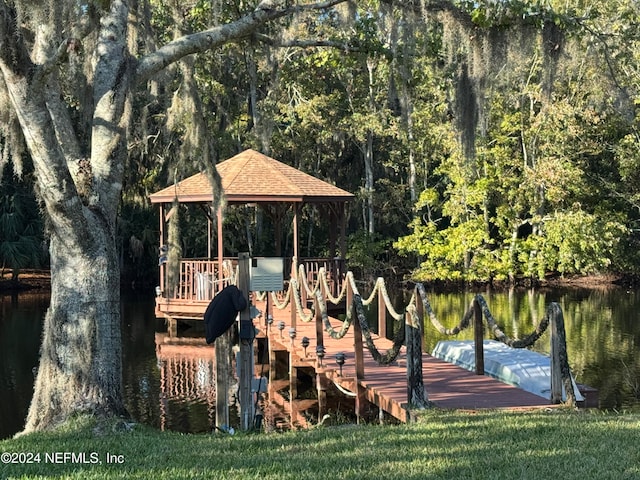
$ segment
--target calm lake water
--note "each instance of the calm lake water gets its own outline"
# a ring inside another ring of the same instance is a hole
[[[503,330],[512,337],[523,337],[533,330],[550,302],[558,302],[563,310],[567,330],[569,361],[577,381],[599,389],[600,409],[640,409],[640,291],[616,290],[569,290],[496,292],[484,294],[492,314]],[[168,346],[163,344],[164,322],[155,318],[152,294],[123,294],[122,314],[124,367],[123,372],[126,406],[135,420],[158,428],[189,432],[210,432],[214,421],[215,390],[212,348],[204,346],[201,324],[179,333],[187,338],[188,346]],[[49,300],[48,294],[23,293],[18,295],[0,295],[0,438],[8,438],[22,428],[32,393],[34,376],[33,372],[37,365],[42,322]],[[442,294],[430,293],[429,299],[441,323],[448,327],[456,326],[474,296],[470,293]],[[470,330],[453,337],[444,337],[428,324],[425,331],[428,352],[442,339],[472,339],[474,334]],[[549,333],[545,334],[534,347],[537,351],[549,353]]]

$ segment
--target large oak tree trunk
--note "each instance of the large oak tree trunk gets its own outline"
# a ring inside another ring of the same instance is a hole
[[[7,31],[16,25],[10,22],[2,25],[3,39],[14,52],[11,56],[5,51],[0,54],[0,68],[33,161],[38,190],[47,218],[47,230],[50,236],[51,280],[51,301],[45,319],[39,368],[24,433],[45,429],[69,418],[71,414],[86,413],[109,417],[125,414],[122,392],[120,316],[119,305],[119,268],[115,237],[117,211],[122,187],[123,166],[126,153],[125,136],[129,115],[127,100],[131,83],[131,64],[126,48],[128,8],[123,1],[114,0],[98,34],[92,86],[93,121],[91,127],[90,145],[82,145],[75,134],[67,108],[63,105],[56,73],[48,70],[56,57],[49,39],[53,31],[43,26],[35,38],[33,52],[30,56],[17,31]],[[88,159],[81,156],[82,151],[90,152]],[[15,11],[5,11],[17,16]]]
[[[92,230],[93,237],[84,244],[77,242],[69,242],[69,238],[56,234],[51,238],[52,278],[51,302],[45,319],[40,361],[34,394],[24,432],[46,428],[66,419],[73,413],[86,412],[103,416],[124,415],[125,411],[122,401],[120,309],[118,264],[112,233],[105,230],[95,218]]]

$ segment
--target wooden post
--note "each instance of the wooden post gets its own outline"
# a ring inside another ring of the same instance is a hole
[[[221,429],[230,427],[229,407],[228,403],[229,393],[229,382],[232,374],[231,363],[231,339],[232,329],[229,329],[215,340],[216,381],[216,396],[215,417],[216,427]]]
[[[386,305],[384,297],[378,289],[378,333],[379,337],[383,338],[387,338],[386,320],[387,314]]]
[[[305,287],[304,283],[306,279],[298,277],[297,280],[298,281],[299,291],[301,306],[304,312],[305,307],[306,309],[308,300],[306,287]],[[308,273],[306,270],[306,266],[304,269],[304,274],[307,278],[308,280]],[[293,305],[292,308],[294,308]]]
[[[324,379],[324,367],[316,372],[316,376],[318,404],[318,417],[317,421],[321,422],[323,417],[327,411],[327,393],[326,382]]]
[[[324,359],[322,361],[322,368],[320,365],[320,360],[317,356],[316,361],[316,383],[318,402],[318,421],[321,421],[321,419],[327,410],[327,398],[326,383],[323,378],[325,374]],[[324,347],[323,338],[322,319],[320,309],[320,303],[316,297],[313,298],[314,303],[316,334],[316,348],[320,347]],[[301,288],[302,291],[305,288]]]
[[[267,337],[269,352],[269,370],[268,393],[269,399],[273,399],[276,391],[275,387],[275,382],[278,378],[277,369],[277,363],[276,350],[273,349],[274,342],[271,340],[270,335],[274,335],[271,332]]]
[[[360,421],[360,418],[364,417],[367,404],[367,400],[365,394],[365,388],[360,384],[360,380],[364,380],[364,352],[362,346],[362,328],[359,319],[356,317],[353,322],[353,347],[355,355],[356,369],[356,420],[359,425]]]
[[[354,338],[354,355],[356,379],[356,390],[355,407],[357,420],[357,424],[364,415],[367,404],[365,388],[361,386],[360,381],[365,379],[363,341],[362,328],[359,321],[358,312],[353,303],[353,292],[348,284],[346,295],[347,308],[353,308],[352,314],[354,315],[352,326]]]
[[[484,355],[483,342],[484,332],[482,318],[482,310],[477,298],[474,298],[473,304],[474,312],[474,329],[475,351],[475,371],[476,375],[484,375]]]
[[[353,318],[354,344],[355,367],[356,373],[356,379],[361,380],[365,378],[364,363],[363,338],[361,326],[357,315],[357,311],[353,305],[353,293],[350,284],[347,288],[346,297],[346,305],[351,306],[353,309],[354,320]]]
[[[290,350],[289,355],[289,389],[290,419],[290,424],[291,428],[296,428],[296,423],[298,422],[298,418],[300,414],[299,410],[297,408],[297,403],[296,401],[298,396],[297,385],[297,369],[294,364],[294,354],[293,350]]]
[[[291,280],[294,279],[297,281],[294,283],[300,286],[300,282],[297,276],[297,258],[295,255],[291,260],[291,265],[289,274],[290,282],[289,288],[294,288],[291,284]],[[292,326],[295,325],[297,317],[297,308],[295,302],[295,292],[291,289],[290,306],[290,314],[291,322]]]
[[[300,208],[299,203],[294,202],[292,205],[293,215],[293,256],[297,259],[299,256],[299,220],[298,220]]]
[[[165,225],[166,221],[165,216],[165,211],[164,204],[160,203],[160,230],[159,239],[160,243],[159,248],[159,256],[161,256],[163,247],[166,246],[165,231]],[[159,286],[165,297],[168,298],[171,292],[165,292],[166,285],[165,283],[166,261],[160,263],[159,280]]]
[[[347,202],[342,202],[340,213],[340,233],[339,242],[340,258],[344,260],[346,257],[347,248],[346,241],[346,233],[347,213],[346,215],[347,207]]]
[[[222,282],[224,278],[223,265],[224,256],[223,235],[223,216],[222,207],[219,207],[217,211],[217,243],[218,265],[217,267],[218,271],[218,289],[214,288],[214,294],[222,288]]]
[[[316,294],[316,296],[313,298],[314,306],[314,310],[315,316],[314,318],[316,330],[316,346],[324,346],[323,335],[323,330],[322,317],[321,306]]]
[[[566,346],[566,334],[564,324],[563,313],[558,303],[554,302],[549,306],[552,310],[551,321],[551,358],[550,362],[551,372],[551,403],[556,404],[562,403],[563,399],[562,393],[563,387],[566,393],[566,403],[574,407],[576,404],[576,398],[571,377]]]
[[[422,358],[422,334],[421,321],[415,321],[410,311],[405,313],[405,335],[407,371],[407,401],[411,408],[426,408],[427,402],[424,386]]]
[[[252,427],[254,416],[254,400],[252,390],[252,382],[254,375],[253,352],[254,327],[250,316],[249,293],[250,284],[249,280],[250,264],[250,258],[249,253],[243,252],[239,254],[238,263],[239,269],[237,283],[238,290],[242,291],[247,301],[247,308],[240,312],[240,343],[239,366],[239,392],[241,425],[241,429],[247,431]]]

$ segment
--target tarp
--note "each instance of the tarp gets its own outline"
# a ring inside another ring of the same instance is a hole
[[[516,349],[494,340],[483,340],[485,374],[497,379],[505,383],[512,385],[550,400],[551,394],[550,358],[546,355],[527,349]],[[434,348],[432,356],[475,372],[475,344],[471,339],[464,341],[439,341]],[[584,400],[574,381],[574,390],[577,402]],[[563,400],[566,396],[563,388]]]
[[[242,292],[234,285],[229,285],[219,292],[212,300],[204,313],[205,331],[207,345],[212,343],[232,326],[239,312],[247,309],[247,300]]]

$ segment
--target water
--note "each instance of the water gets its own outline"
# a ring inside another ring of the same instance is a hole
[[[640,291],[627,291],[623,289],[593,290],[570,290],[501,292],[484,294],[492,314],[505,333],[513,337],[523,337],[532,331],[543,316],[548,303],[558,301],[564,313],[567,334],[569,361],[578,382],[598,388],[601,409],[640,409]],[[215,413],[215,375],[212,349],[204,344],[201,324],[180,332],[187,345],[167,345],[163,336],[164,322],[155,318],[152,295],[123,295],[122,310],[124,395],[127,408],[135,420],[159,428],[187,432],[211,432]],[[22,428],[32,393],[34,369],[37,365],[42,322],[49,300],[48,294],[25,293],[17,295],[0,295],[0,438],[8,438]],[[440,322],[449,328],[456,325],[474,297],[469,293],[432,293],[428,297]],[[428,324],[425,330],[427,350],[431,351],[439,339],[452,339],[442,335]],[[534,347],[537,351],[549,353],[549,334],[545,333]],[[458,335],[455,339],[472,339],[473,333],[470,329]],[[400,308],[407,295],[395,305]],[[232,419],[236,413],[232,404],[231,411]]]
[[[129,294],[123,296],[122,307],[123,369],[124,396],[127,409],[135,420],[158,428],[197,433],[210,431],[214,423],[215,387],[213,348],[204,342],[201,324],[179,332],[191,342],[201,346],[162,346],[164,321],[155,318],[153,296]],[[9,437],[22,429],[33,390],[34,374],[37,367],[42,324],[49,302],[49,294],[22,293],[17,295],[0,295],[0,439]]]
[[[526,290],[522,291],[483,293],[493,317],[504,332],[512,338],[523,338],[535,330],[551,302],[558,302],[563,312],[567,337],[567,345],[570,367],[578,383],[596,388],[599,392],[599,408],[604,409],[629,409],[640,410],[640,299],[640,291],[631,291],[620,288],[598,290],[576,289],[557,289],[545,291]],[[428,297],[439,321],[446,327],[452,328],[458,324],[463,314],[468,308],[475,294],[450,293],[446,294],[430,292]],[[468,329],[453,337],[442,335],[430,323],[425,327],[426,351],[431,352],[439,340],[473,340],[473,329]],[[550,332],[548,331],[534,344],[533,350],[548,354],[550,349]]]

